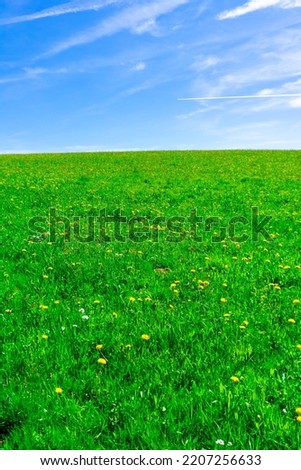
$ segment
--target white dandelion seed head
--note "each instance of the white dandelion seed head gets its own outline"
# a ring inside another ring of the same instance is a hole
[[[80,308],[79,311],[79,313],[85,313],[85,309],[84,308]]]
[[[217,441],[216,439],[216,444],[223,445],[225,445],[225,443],[222,439],[218,439]]]
[[[89,318],[89,316],[87,315],[83,315],[82,318],[83,321],[87,321]]]

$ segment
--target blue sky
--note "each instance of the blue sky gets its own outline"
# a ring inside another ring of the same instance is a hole
[[[92,0],[1,0],[0,5],[0,153],[31,152],[162,149],[284,148],[301,148],[301,0]],[[262,95],[295,95],[286,97],[200,101],[179,101],[178,98]]]

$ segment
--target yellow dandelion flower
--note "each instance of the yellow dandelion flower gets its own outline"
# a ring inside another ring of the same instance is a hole
[[[145,298],[145,301],[150,302],[151,300],[151,296],[150,298],[149,296]]]
[[[290,323],[295,324],[296,323],[295,319],[291,318],[287,321]]]
[[[297,407],[295,410],[295,412],[299,415],[301,415],[301,407]]]
[[[96,304],[100,304],[100,300],[96,299],[96,301],[95,299],[93,303],[96,305]]]
[[[131,349],[132,346],[129,344],[128,343],[125,347],[127,348],[125,349]]]
[[[176,283],[171,283],[170,288],[173,289],[177,286]]]
[[[246,319],[244,322],[243,320],[243,324],[247,326],[249,325],[249,323]]]
[[[274,290],[281,290],[281,287],[278,285],[274,285]]]
[[[230,313],[225,313],[224,316],[225,318],[229,318],[230,317]]]
[[[222,298],[219,300],[223,303],[226,303],[227,301],[227,299],[226,298]]]
[[[103,347],[103,345],[101,344],[97,344],[96,347],[97,350],[101,350]]]
[[[41,306],[40,304],[40,308],[43,310],[47,310],[48,308],[48,306],[42,304]]]
[[[294,299],[293,302],[294,305],[298,305],[300,302],[300,300],[298,299]]]
[[[235,383],[241,382],[240,381],[240,379],[239,378],[235,376],[231,376],[230,379],[231,380]]]
[[[142,334],[141,336],[141,340],[142,339],[146,341],[148,341],[150,338],[150,336],[146,334]]]
[[[173,282],[176,284],[180,284],[180,282],[181,281],[177,280]]]
[[[56,393],[58,394],[62,394],[63,393],[63,389],[59,387],[58,386],[55,390]]]
[[[114,314],[112,314],[114,318],[117,318],[118,316],[119,315],[115,312],[112,313]]]
[[[175,294],[179,294],[179,290],[175,289],[173,291]]]
[[[106,365],[107,363],[107,362],[104,358],[100,358],[96,361],[100,364]]]
[[[227,287],[228,285],[225,281],[222,285],[223,287]]]
[[[209,286],[210,282],[209,284],[209,281],[205,280],[206,281],[203,281],[204,286]]]
[[[12,309],[7,309],[6,308],[5,313],[11,313],[12,311]]]
[[[59,300],[55,300],[54,303],[55,304],[59,304],[61,302]]]
[[[191,272],[194,273],[196,272],[196,269],[191,269]]]
[[[47,340],[48,339],[48,335],[44,334],[42,335],[42,339]]]
[[[46,274],[43,274],[43,279],[47,279],[50,277]]]
[[[239,326],[240,329],[246,329],[246,326],[244,325]]]
[[[129,297],[129,301],[131,302],[135,302],[136,298],[135,300],[135,297],[131,297],[133,296]]]
[[[301,422],[301,416],[297,416],[296,419],[298,422]]]
[[[300,349],[301,349],[301,344],[296,345],[297,348]]]

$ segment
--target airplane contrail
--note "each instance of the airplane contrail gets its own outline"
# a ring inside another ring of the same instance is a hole
[[[301,93],[288,93],[286,94],[278,94],[256,95],[244,95],[224,96],[220,96],[202,97],[180,98],[178,98],[178,101],[191,101],[204,100],[202,101],[209,100],[222,100],[243,99],[257,99],[274,98],[297,97],[301,97]]]

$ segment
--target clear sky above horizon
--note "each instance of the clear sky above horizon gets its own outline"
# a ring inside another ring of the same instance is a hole
[[[68,0],[1,0],[0,5],[0,153],[164,149],[277,148],[282,149],[301,148],[301,0]],[[256,96],[255,98],[199,101],[178,101],[180,97]],[[295,96],[256,98],[270,94]]]

